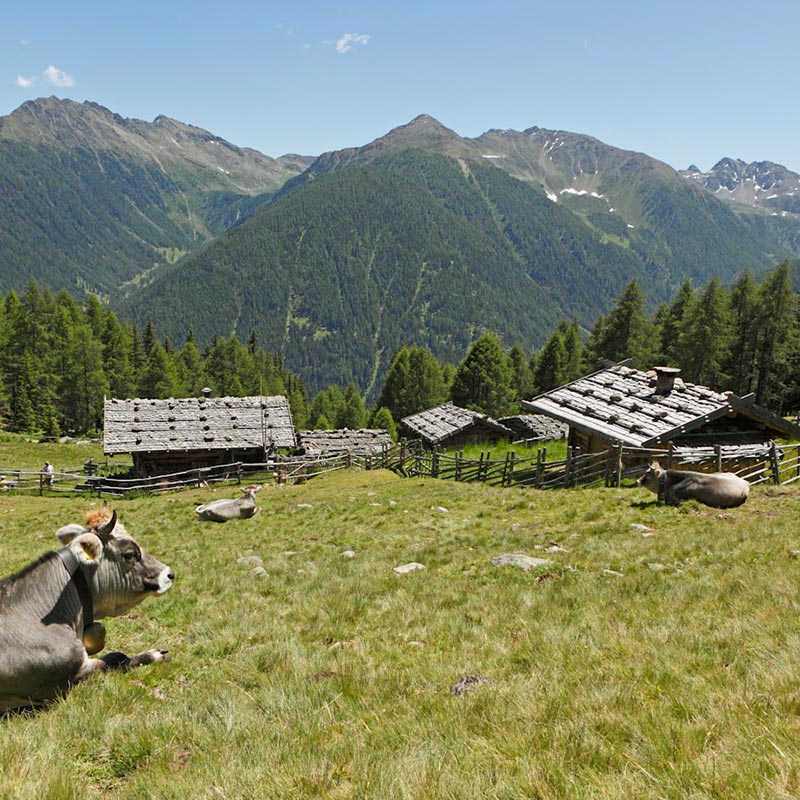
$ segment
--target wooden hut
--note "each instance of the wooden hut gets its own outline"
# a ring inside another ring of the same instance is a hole
[[[761,460],[769,453],[774,439],[800,440],[800,427],[756,405],[753,396],[739,397],[728,392],[718,393],[707,387],[684,382],[678,375],[679,370],[668,367],[657,367],[647,372],[634,369],[623,362],[577,380],[522,403],[524,408],[538,414],[546,414],[569,425],[568,444],[584,453],[599,452],[619,443],[632,447],[649,448],[667,448],[670,444],[682,460],[698,460],[716,452],[719,446],[725,459]]]
[[[191,398],[106,400],[104,404],[104,451],[105,455],[132,454],[135,474],[140,477],[167,474],[192,469],[238,462],[259,463],[277,449],[295,447],[295,437],[289,405],[285,396],[217,397],[202,396]]]
[[[511,439],[515,436],[510,429],[486,415],[456,406],[451,401],[443,404],[401,419],[402,430],[412,438],[420,438],[430,447],[436,446],[450,449],[462,447],[469,444],[495,443],[501,439]]]
[[[380,453],[386,448],[391,447],[392,441],[389,432],[384,429],[362,429],[356,430],[341,429],[337,430],[308,430],[297,432],[298,446],[305,455],[322,456],[346,453],[367,456]]]
[[[504,417],[498,420],[501,424],[513,431],[515,440],[531,443],[561,440],[567,438],[569,429],[568,425],[552,417],[542,414],[529,414]]]

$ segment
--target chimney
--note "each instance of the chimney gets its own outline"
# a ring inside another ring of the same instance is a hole
[[[657,366],[652,369],[656,374],[656,381],[655,394],[664,396],[669,394],[674,387],[675,379],[680,372],[680,369],[666,366]]]
[[[212,389],[208,387],[205,387],[201,389],[202,396],[206,399],[210,398],[212,393]]]

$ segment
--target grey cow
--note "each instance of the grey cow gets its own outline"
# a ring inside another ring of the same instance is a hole
[[[168,660],[166,650],[153,649],[128,658],[123,653],[111,653],[99,658],[88,657],[104,649],[105,627],[93,620],[122,614],[149,596],[164,594],[175,580],[173,571],[141,548],[117,521],[116,513],[97,510],[94,522],[63,527],[56,534],[64,547],[59,551],[47,553],[19,572],[0,581],[0,711],[40,705],[56,697],[95,672],[110,668],[127,668]]]
[[[661,468],[659,461],[651,461],[646,471],[637,481],[637,485],[643,486],[653,492],[668,505],[677,505],[683,500],[692,499],[709,506],[719,508],[729,508],[741,506],[748,498],[750,487],[748,482],[732,473],[705,473]]]
[[[263,487],[251,485],[242,488],[243,496],[236,499],[221,499],[205,504],[196,507],[195,512],[200,520],[207,521],[224,522],[234,519],[246,519],[252,517],[259,510],[255,503],[256,493]]]

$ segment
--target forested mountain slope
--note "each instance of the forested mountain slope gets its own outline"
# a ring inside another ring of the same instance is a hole
[[[204,252],[183,262],[124,304],[120,312],[142,322],[150,318],[159,330],[179,342],[191,326],[199,340],[235,332],[246,338],[253,329],[266,347],[279,350],[313,393],[333,381],[344,385],[352,378],[368,394],[380,383],[394,351],[402,344],[426,345],[443,361],[458,362],[473,338],[487,330],[500,331],[508,342],[541,343],[560,317],[578,315],[590,320],[610,304],[630,277],[641,274],[642,263],[630,249],[604,242],[571,213],[548,200],[544,193],[484,163],[453,159],[415,149],[385,154],[367,165],[354,165],[305,181],[208,247]]]
[[[205,244],[265,202],[288,178],[304,170],[311,159],[294,155],[275,160],[252,150],[239,148],[203,130],[162,116],[151,123],[121,117],[96,104],[50,98],[25,103],[0,123],[0,290],[19,288],[31,276],[50,288],[115,296],[122,285]]]

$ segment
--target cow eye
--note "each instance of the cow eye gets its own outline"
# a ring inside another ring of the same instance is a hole
[[[123,558],[128,562],[132,562],[137,560],[137,553],[134,551],[127,551],[123,554]]]

